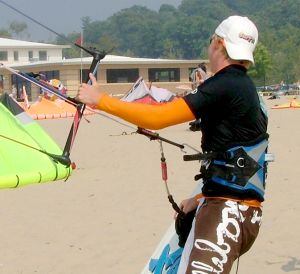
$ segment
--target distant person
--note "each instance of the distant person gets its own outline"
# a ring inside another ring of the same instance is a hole
[[[45,83],[49,84],[50,86],[55,88],[57,92],[62,94],[62,95],[66,96],[67,92],[67,89],[60,80],[56,79],[52,79],[48,80],[45,80]],[[42,92],[44,97],[45,98],[49,100],[55,101],[58,97],[58,96],[43,89],[42,88]]]
[[[200,163],[200,173],[196,178],[202,178],[204,186],[199,196],[204,197],[204,202],[199,205],[199,200],[195,197],[182,201],[181,208],[186,214],[197,208],[195,220],[184,248],[177,274],[210,273],[229,274],[235,260],[248,251],[253,244],[258,234],[261,222],[262,212],[261,204],[264,200],[267,165],[265,154],[268,144],[268,138],[267,129],[268,119],[260,104],[260,100],[254,84],[247,74],[247,70],[254,62],[253,53],[258,40],[258,32],[256,26],[247,17],[231,16],[220,23],[212,35],[208,49],[208,56],[211,70],[214,75],[199,85],[196,91],[165,104],[156,106],[120,101],[104,92],[94,76],[90,74],[92,85],[82,84],[76,98],[80,101],[123,119],[140,127],[156,130],[201,118],[201,146],[203,153],[197,156],[205,158]],[[130,187],[130,180],[128,176],[128,183]]]
[[[204,83],[204,81],[208,79],[209,77],[207,73],[207,69],[205,63],[201,63],[198,66],[198,68],[194,70],[193,74],[192,72],[192,90],[195,90],[199,86]],[[201,129],[201,121],[202,120],[198,119],[194,121],[189,123],[189,129],[192,131],[200,131]]]
[[[15,85],[12,85],[12,88],[10,96],[15,99],[17,99],[17,89]]]
[[[205,63],[200,63],[197,68],[193,71],[190,77],[192,81],[192,90],[194,90],[205,81],[208,77],[207,73],[207,69]]]

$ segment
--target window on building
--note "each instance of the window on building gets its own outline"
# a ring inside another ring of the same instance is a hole
[[[14,61],[19,61],[19,52],[17,51],[15,51],[13,52],[14,56]]]
[[[0,51],[0,61],[8,61],[8,52],[6,51]]]
[[[33,59],[33,51],[28,51],[28,57],[30,61]]]
[[[132,83],[136,81],[139,77],[139,69],[135,68],[136,69],[107,69],[106,71],[107,83]]]
[[[41,71],[38,73],[42,75],[42,78],[45,78],[45,80],[58,79],[59,79],[60,75],[59,70],[55,70],[51,71]]]
[[[29,82],[22,78],[14,74],[12,76],[11,74],[11,79],[12,87],[13,85],[16,89],[16,96],[17,101],[22,101],[24,100],[23,91],[23,86],[24,86],[29,100],[31,100],[31,85]]]
[[[149,81],[152,82],[179,82],[180,80],[180,69],[178,68],[150,68],[148,71]]]
[[[46,61],[47,59],[47,51],[39,51],[39,61]]]

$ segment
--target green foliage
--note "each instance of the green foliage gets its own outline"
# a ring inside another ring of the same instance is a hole
[[[181,13],[186,15],[190,17],[196,16],[197,17],[202,17],[206,19],[216,20],[216,25],[220,20],[220,18],[224,18],[232,14],[232,10],[223,2],[225,1],[213,0],[183,0],[181,4],[178,9]]]
[[[159,10],[159,14],[165,17],[168,17],[168,15],[171,17],[177,14],[177,10],[174,6],[167,4],[162,4]]]
[[[270,54],[268,50],[262,43],[258,43],[257,47],[256,48],[254,57],[255,59],[255,66],[251,67],[249,71],[249,75],[253,77],[260,85],[266,85],[266,80],[268,75],[271,71],[272,67],[271,62],[271,58]]]
[[[4,29],[0,29],[0,37],[3,38],[12,38],[12,35],[8,30]]]
[[[274,4],[275,0],[253,0],[249,1],[231,0],[225,0],[223,1],[226,6],[234,11],[238,14],[247,16],[254,15],[258,12],[257,11],[263,10],[267,10],[270,6]]]
[[[9,26],[9,30],[17,36],[21,36],[19,35],[23,33],[27,30],[28,27],[26,23],[24,22],[12,21]]]
[[[55,43],[61,45],[68,44],[72,44],[67,42],[70,41],[74,42],[80,37],[80,33],[73,32],[65,36],[66,35],[61,34],[61,38],[60,36],[57,36]],[[66,58],[76,58],[80,57],[80,50],[78,47],[74,46],[72,48],[68,49],[63,49],[63,57]]]

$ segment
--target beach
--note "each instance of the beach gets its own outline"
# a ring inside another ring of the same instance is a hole
[[[77,168],[66,182],[62,181],[42,184],[35,184],[14,189],[4,189],[0,191],[0,224],[1,228],[0,253],[0,273],[7,274],[139,274],[172,221],[174,213],[168,201],[164,183],[161,177],[159,143],[135,133],[135,129],[114,122],[99,115],[94,115],[82,120],[70,157],[76,164]],[[274,105],[288,102],[289,98],[283,97],[275,100],[265,100],[269,111],[269,126],[270,142],[269,151],[275,155],[275,162],[269,164],[266,194],[266,200],[263,204],[263,221],[259,235],[251,250],[239,259],[239,274],[263,274],[300,273],[300,224],[299,179],[300,131],[298,130],[300,118],[300,109],[269,109]],[[171,192],[178,203],[189,196],[196,184],[193,179],[198,172],[199,167],[197,162],[184,162],[181,157],[185,154],[178,148],[165,143],[163,147],[168,166],[168,184]],[[181,144],[185,143],[199,149],[201,133],[188,130],[188,124],[182,124],[159,131],[159,135]],[[63,148],[72,121],[71,117],[64,119],[42,120],[38,121]],[[231,272],[236,271],[236,263]]]

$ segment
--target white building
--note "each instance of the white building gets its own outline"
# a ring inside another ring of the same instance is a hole
[[[39,61],[49,61],[49,62],[62,60],[62,49],[71,47],[67,45],[57,45],[41,43],[30,42],[18,40],[4,38],[0,38],[0,62],[4,64],[23,63],[29,63]]]

